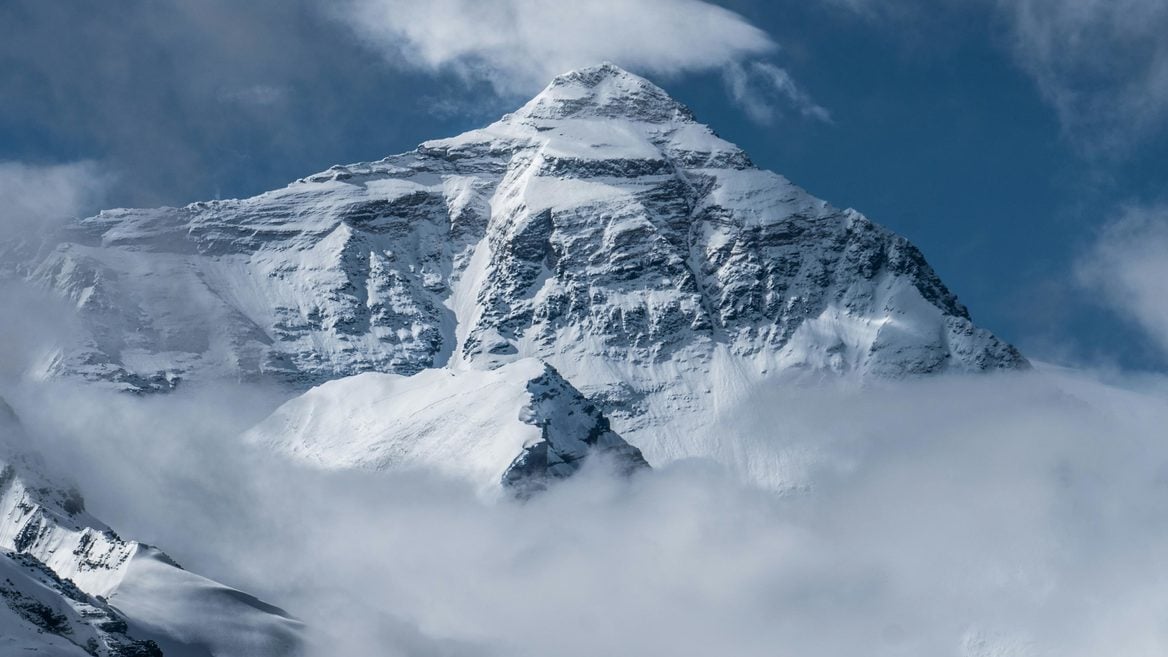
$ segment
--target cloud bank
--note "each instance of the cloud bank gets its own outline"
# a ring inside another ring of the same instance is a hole
[[[697,460],[673,463],[626,482],[594,468],[528,504],[483,502],[467,484],[426,473],[328,473],[301,469],[240,445],[234,435],[278,402],[253,389],[181,392],[174,396],[139,400],[61,386],[17,394],[16,404],[60,466],[77,474],[92,509],[126,534],[161,544],[187,567],[259,594],[305,619],[314,630],[317,654],[375,654],[419,656],[721,654],[826,656],[1092,657],[1102,654],[1153,657],[1168,646],[1165,554],[1168,550],[1168,447],[1159,439],[1168,417],[1165,379],[1103,384],[1086,374],[1042,371],[1016,376],[940,379],[866,389],[764,389],[719,427],[721,438],[750,441],[762,458],[792,462],[784,492],[757,486],[749,475]]]

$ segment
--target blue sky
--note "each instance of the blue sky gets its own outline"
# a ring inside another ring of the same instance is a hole
[[[539,0],[405,2],[400,0],[319,0],[45,2],[9,0],[0,7],[0,173],[0,199],[32,216],[89,212],[106,205],[179,204],[206,198],[251,195],[337,163],[374,159],[488,122],[522,102],[558,71],[607,59],[652,78],[757,161],[837,205],[854,207],[913,240],[980,322],[1038,358],[1057,362],[1160,370],[1168,368],[1168,220],[1168,43],[1168,6],[1159,0],[832,0],[816,3],[788,1],[593,0],[572,6]],[[27,199],[33,188],[55,202]]]

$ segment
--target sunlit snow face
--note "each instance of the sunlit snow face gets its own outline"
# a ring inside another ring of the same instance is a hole
[[[470,485],[424,472],[324,474],[296,468],[248,450],[232,437],[280,401],[256,392],[187,393],[144,401],[59,387],[16,400],[49,452],[79,477],[93,511],[133,536],[164,545],[184,565],[279,603],[310,623],[320,654],[478,655],[944,655],[987,656],[1163,654],[1167,603],[1162,554],[1168,553],[1168,449],[1161,440],[1168,418],[1164,379],[1102,383],[1091,376],[1047,371],[1007,377],[948,379],[856,389],[762,389],[720,434],[750,441],[759,472],[780,470],[787,486],[760,486],[750,467],[727,471],[701,459],[671,463],[626,482],[596,468],[526,504],[484,501]]]

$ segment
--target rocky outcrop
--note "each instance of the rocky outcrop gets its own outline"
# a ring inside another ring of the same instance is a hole
[[[605,458],[620,474],[629,475],[648,466],[641,453],[612,430],[609,421],[595,404],[585,398],[551,367],[545,366],[543,372],[525,383],[530,399],[518,418],[525,423],[540,428],[539,441],[526,445],[502,475],[502,484],[520,497],[526,497],[543,490],[550,484],[575,474],[589,458]]]

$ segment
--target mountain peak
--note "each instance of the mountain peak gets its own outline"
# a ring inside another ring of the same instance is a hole
[[[516,112],[515,116],[523,119],[552,120],[571,118],[614,118],[657,123],[682,120],[691,121],[693,116],[688,109],[655,84],[608,62],[573,70],[555,77],[544,90]]]
[[[557,76],[550,82],[548,86],[579,85],[590,87],[595,87],[607,81],[618,80],[628,81],[640,85],[658,88],[646,79],[636,75],[610,62],[605,62],[600,64],[574,69]]]

